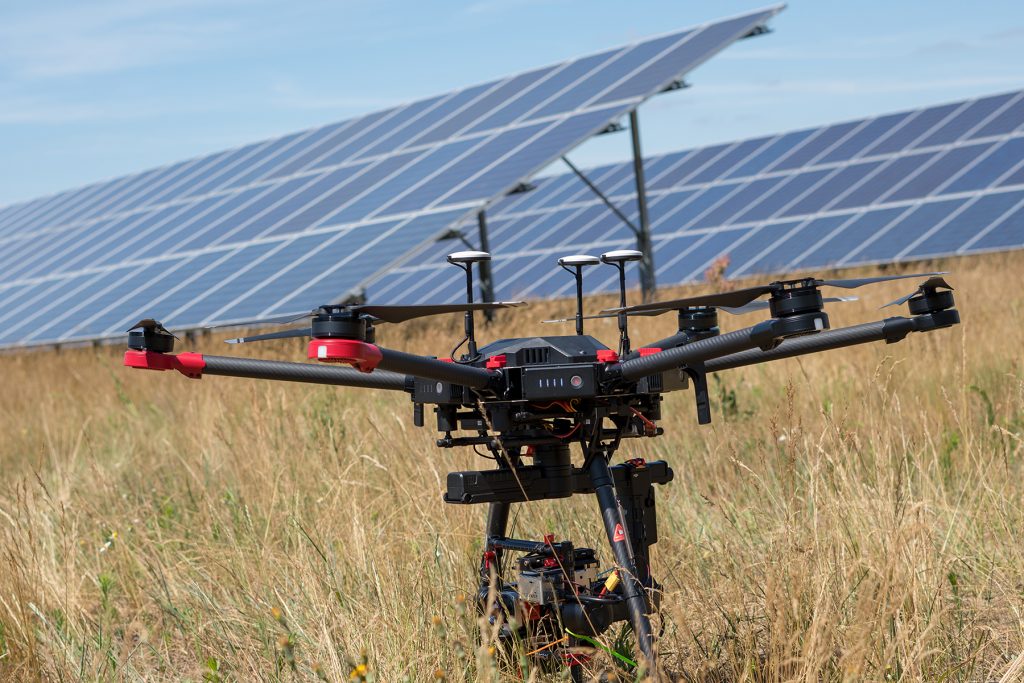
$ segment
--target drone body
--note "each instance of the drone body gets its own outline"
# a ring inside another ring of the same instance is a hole
[[[651,571],[649,549],[657,540],[654,486],[671,482],[674,472],[666,462],[635,459],[612,466],[610,461],[624,439],[659,437],[663,394],[693,387],[699,424],[711,422],[706,375],[736,367],[874,341],[897,342],[913,331],[931,331],[959,323],[950,286],[935,272],[914,293],[892,303],[907,303],[911,315],[831,331],[823,305],[839,299],[821,297],[820,286],[849,288],[916,275],[846,280],[799,279],[718,294],[626,307],[625,264],[642,258],[640,252],[621,250],[595,257],[577,254],[558,261],[577,281],[576,334],[503,339],[477,346],[473,312],[522,305],[518,302],[474,303],[472,266],[490,259],[485,252],[458,252],[447,259],[466,273],[467,303],[425,306],[326,305],[311,312],[311,327],[228,340],[240,343],[287,337],[311,337],[307,357],[353,367],[255,360],[187,353],[171,354],[175,337],[154,319],[143,320],[131,329],[125,364],[137,368],[179,371],[192,379],[211,374],[405,391],[412,397],[414,424],[424,427],[426,406],[433,407],[441,448],[482,447],[497,466],[487,470],[451,472],[446,479],[445,503],[489,505],[480,572],[478,604],[508,643],[524,642],[535,657],[552,666],[567,666],[575,679],[583,675],[577,646],[604,632],[612,623],[629,620],[647,672],[657,673],[657,646],[649,618],[660,602],[660,588]],[[614,560],[609,574],[600,576],[596,552],[547,536],[540,542],[507,537],[511,505],[575,495],[595,495]],[[465,353],[458,358],[436,359],[376,346],[373,325],[456,311],[465,312]],[[582,269],[604,262],[619,270],[620,306],[607,312],[618,320],[619,340],[617,350],[584,333]],[[633,350],[628,332],[629,316],[661,314],[676,311],[680,329],[673,335]],[[718,309],[733,313],[767,309],[772,317],[753,326],[723,334],[718,329]],[[511,578],[509,553],[521,553]]]

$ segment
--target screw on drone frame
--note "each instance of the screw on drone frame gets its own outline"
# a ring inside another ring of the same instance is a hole
[[[605,263],[617,267],[619,276],[620,308],[625,309],[626,305],[626,293],[625,266],[627,262],[641,260],[643,256],[642,252],[635,250],[614,250],[601,255],[600,260]],[[628,321],[626,313],[619,313],[617,318],[620,335],[620,343],[619,354],[621,358],[630,352],[630,341],[628,335]]]
[[[466,279],[467,304],[472,304],[474,299],[472,267],[474,263],[490,262],[491,258],[489,253],[481,251],[462,251],[447,255],[448,262],[461,268],[466,272]],[[477,348],[474,329],[474,316],[472,310],[467,310],[465,314],[465,332],[467,344],[468,357],[473,360],[477,355]]]
[[[583,336],[583,300],[582,277],[582,268],[589,265],[598,265],[601,261],[597,257],[586,255],[572,255],[563,257],[558,260],[558,265],[574,276],[576,287],[576,296],[577,310],[575,318],[576,322],[576,334]]]

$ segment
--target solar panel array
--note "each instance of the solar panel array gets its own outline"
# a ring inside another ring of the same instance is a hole
[[[1024,247],[1024,92],[1015,92],[652,157],[644,161],[658,285],[698,282],[714,260],[728,256],[727,277],[893,262]],[[569,174],[537,180],[535,190],[506,198],[487,212],[496,290],[500,298],[570,296],[573,282],[555,263],[559,256],[635,247],[635,236],[575,175]],[[368,284],[368,296],[383,302],[402,297],[415,282],[415,302],[458,297],[459,280],[443,262],[443,254],[454,249],[450,241],[430,246],[412,263]],[[632,162],[599,167],[586,173],[636,225],[637,215]],[[589,271],[588,290],[612,291],[618,284],[611,268]],[[473,240],[476,225],[467,225],[464,232]]]
[[[137,318],[154,315],[172,327],[187,328],[301,311],[338,298],[530,176],[736,40],[754,31],[783,8],[777,6],[613,49],[318,128],[193,159],[0,209],[0,347],[119,336]]]

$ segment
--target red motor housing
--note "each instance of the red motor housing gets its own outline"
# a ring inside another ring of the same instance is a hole
[[[380,363],[383,357],[379,348],[372,344],[352,339],[314,338],[309,342],[307,357],[323,362],[342,363],[348,364],[360,371],[369,373]]]

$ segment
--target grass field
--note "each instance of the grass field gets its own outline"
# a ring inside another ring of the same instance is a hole
[[[500,656],[478,647],[479,627],[458,596],[474,586],[485,509],[441,504],[445,472],[486,465],[470,453],[437,450],[432,429],[414,429],[407,395],[213,377],[194,382],[175,374],[128,370],[120,365],[121,347],[0,355],[0,680],[354,680],[361,654],[376,681],[499,680]],[[659,490],[660,541],[653,549],[654,572],[665,586],[662,650],[667,670],[701,681],[1024,681],[1024,366],[1024,253],[929,264],[950,268],[964,324],[951,330],[722,373],[713,379],[714,424],[698,427],[689,391],[666,398],[663,439],[628,441],[621,455],[669,459],[677,480]],[[549,533],[594,546],[607,564],[595,501],[579,497],[521,508],[514,531],[527,538]],[[461,319],[378,328],[380,343],[445,356],[461,332]],[[914,287],[904,281],[861,289],[861,301],[829,307],[834,327],[880,318],[877,307]],[[535,321],[572,310],[570,302],[553,302],[503,316],[487,335],[554,332]],[[673,331],[673,316],[636,321],[634,340],[657,339]],[[242,353],[299,360],[304,346],[299,341],[240,349]],[[612,345],[615,323],[602,321],[588,330]],[[208,338],[196,350],[225,354],[229,349]],[[730,330],[756,321],[749,317],[722,321]]]

